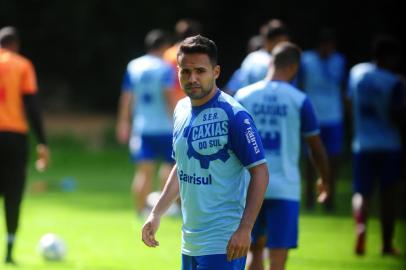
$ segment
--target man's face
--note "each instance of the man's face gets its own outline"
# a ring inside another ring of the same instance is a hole
[[[199,53],[194,53],[190,54],[180,54],[178,57],[178,71],[179,81],[182,88],[186,94],[188,96],[193,100],[199,100],[203,99],[208,98],[209,94],[215,89],[215,81],[218,77],[220,72],[220,68],[217,64],[214,68],[207,54]]]

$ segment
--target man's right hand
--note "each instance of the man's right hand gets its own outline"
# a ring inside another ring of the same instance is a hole
[[[36,148],[37,152],[37,159],[35,165],[37,171],[42,172],[48,167],[50,160],[50,153],[48,147],[44,144],[38,144]]]
[[[159,227],[160,223],[160,217],[158,217],[151,213],[148,217],[143,226],[142,231],[142,239],[143,243],[149,247],[155,247],[159,246],[159,242],[155,239],[155,235]]]

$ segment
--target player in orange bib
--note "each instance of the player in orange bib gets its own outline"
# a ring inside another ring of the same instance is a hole
[[[16,29],[12,27],[5,27],[0,30],[0,194],[4,196],[5,213],[7,232],[7,243],[5,263],[14,263],[12,252],[18,225],[20,208],[26,177],[26,166],[28,158],[28,138],[27,134],[29,129],[27,122],[27,117],[39,144],[36,146],[38,157],[36,164],[36,168],[41,171],[47,167],[49,160],[49,153],[42,125],[42,121],[39,108],[37,101],[37,87],[35,71],[31,62],[24,57],[18,54],[19,48],[19,38]]]

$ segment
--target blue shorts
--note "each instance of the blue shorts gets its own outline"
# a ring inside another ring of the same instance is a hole
[[[338,155],[342,153],[343,143],[343,124],[341,123],[334,123],[336,124],[332,124],[320,125],[320,136],[327,153],[327,154],[331,156]]]
[[[320,138],[325,148],[327,153],[329,156],[333,156],[338,155],[342,153],[343,143],[343,127],[342,123],[336,123],[334,124],[330,124],[320,125]],[[308,157],[309,153],[309,152],[307,144],[304,142],[305,147],[303,147],[304,154],[305,153]]]
[[[367,152],[353,153],[353,188],[354,192],[367,196],[371,195],[374,189],[376,181],[378,180],[381,189],[385,189],[393,186],[394,183],[401,177],[402,155],[400,151],[369,151]]]
[[[246,262],[246,257],[241,258],[232,260],[231,262],[227,261],[227,254],[219,254],[200,256],[190,256],[182,254],[182,270],[244,270]]]
[[[131,157],[133,161],[151,161],[160,159],[164,161],[169,163],[173,163],[172,154],[172,134],[166,135],[143,135],[139,137],[133,136],[130,141],[130,147]]]
[[[265,199],[264,201],[257,219],[254,225],[252,233],[252,242],[255,243],[263,236],[267,237],[266,243],[266,247],[271,248],[281,248],[288,249],[297,247],[298,233],[299,207],[299,202],[297,201],[280,199]]]

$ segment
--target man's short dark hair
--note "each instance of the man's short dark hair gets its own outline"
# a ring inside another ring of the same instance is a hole
[[[278,19],[271,19],[265,26],[264,24],[263,32],[264,38],[266,38],[268,40],[272,40],[280,36],[289,36],[289,31],[285,23]]]
[[[6,47],[13,43],[19,42],[19,37],[18,32],[16,28],[11,26],[7,26],[0,29],[0,46],[2,47]]]
[[[170,44],[169,38],[166,32],[163,31],[159,29],[155,29],[148,32],[148,33],[145,38],[144,44],[147,51],[158,49],[164,45],[166,44]]]
[[[178,53],[178,58],[180,54],[187,54],[200,53],[208,55],[210,61],[213,66],[217,65],[217,47],[215,43],[211,40],[205,37],[200,35],[198,35],[187,38],[181,42]]]
[[[284,68],[295,64],[299,64],[300,63],[301,55],[301,50],[296,44],[289,42],[282,42],[278,44],[277,44],[273,50],[272,51],[273,63],[276,68]]]

